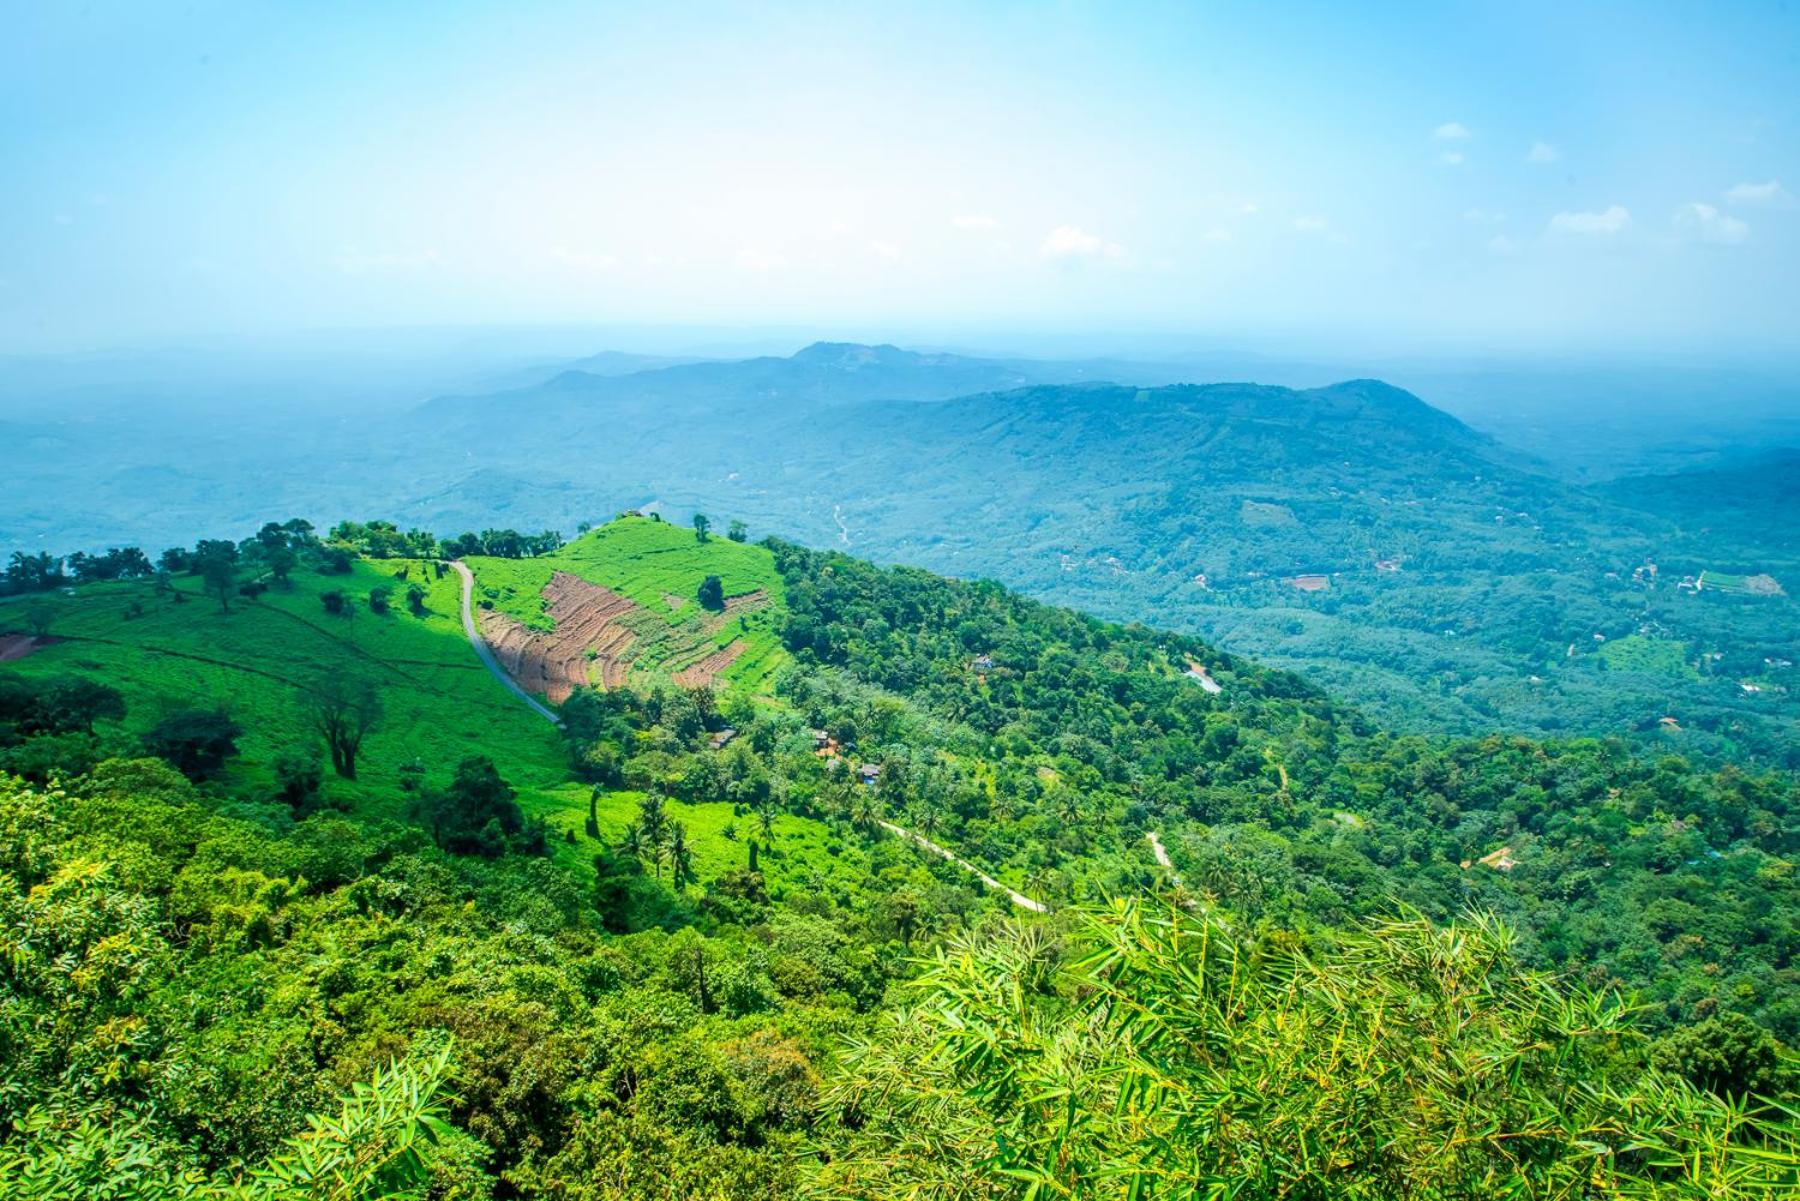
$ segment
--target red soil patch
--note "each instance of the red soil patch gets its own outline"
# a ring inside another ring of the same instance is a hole
[[[748,646],[742,639],[734,641],[725,647],[714,651],[692,665],[674,673],[672,677],[675,683],[684,688],[709,687],[718,676],[742,655]]]
[[[51,636],[37,636],[20,633],[0,633],[0,663],[17,661],[46,646],[51,645],[62,640]]]
[[[577,686],[596,682],[609,690],[624,685],[627,673],[625,657],[636,637],[620,620],[639,607],[628,598],[564,572],[557,572],[542,592],[555,628],[548,632],[533,630],[512,618],[490,610],[481,614],[482,633],[504,670],[527,691],[542,692],[551,703],[561,704]]]

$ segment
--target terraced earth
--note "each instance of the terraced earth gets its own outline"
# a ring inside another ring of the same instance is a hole
[[[768,549],[714,538],[702,544],[693,531],[649,518],[626,517],[586,534],[549,555],[527,560],[471,557],[481,632],[508,673],[523,687],[557,704],[582,683],[611,688],[674,682],[684,687],[717,686],[766,692],[787,656],[778,636],[784,615],[782,582]],[[705,609],[698,601],[699,586],[710,575],[718,575],[726,598],[722,612]]]

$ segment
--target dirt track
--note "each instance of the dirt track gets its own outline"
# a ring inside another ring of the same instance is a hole
[[[0,633],[0,663],[10,662],[22,659],[41,647],[57,640],[47,637],[39,638],[29,634],[17,633]]]

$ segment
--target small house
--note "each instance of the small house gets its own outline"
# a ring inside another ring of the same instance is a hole
[[[1289,581],[1292,586],[1301,591],[1312,592],[1326,590],[1329,586],[1329,578],[1326,574],[1314,573],[1298,575]]]
[[[736,737],[737,731],[733,728],[727,727],[715,733],[711,736],[709,743],[712,750],[717,751],[722,749]]]
[[[972,668],[977,672],[986,672],[993,669],[994,663],[991,655],[984,653],[975,658],[972,662]]]
[[[873,787],[878,781],[881,773],[881,767],[876,764],[863,764],[856,770],[862,784]]]

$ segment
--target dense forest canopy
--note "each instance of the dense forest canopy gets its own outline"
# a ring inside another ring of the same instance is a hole
[[[573,539],[492,529],[445,540],[385,522],[267,523],[252,536],[65,569],[25,560],[0,622],[13,654],[0,683],[0,1196],[865,1197],[1780,1196],[1797,1188],[1794,1042],[1800,1039],[1800,783],[1787,771],[1688,760],[1624,740],[1398,735],[1295,675],[1254,665],[1192,636],[1106,622],[1006,590],[800,547],[630,515]],[[469,571],[474,614],[527,649],[589,617],[589,677],[543,722],[484,668],[464,639],[456,558]]]

